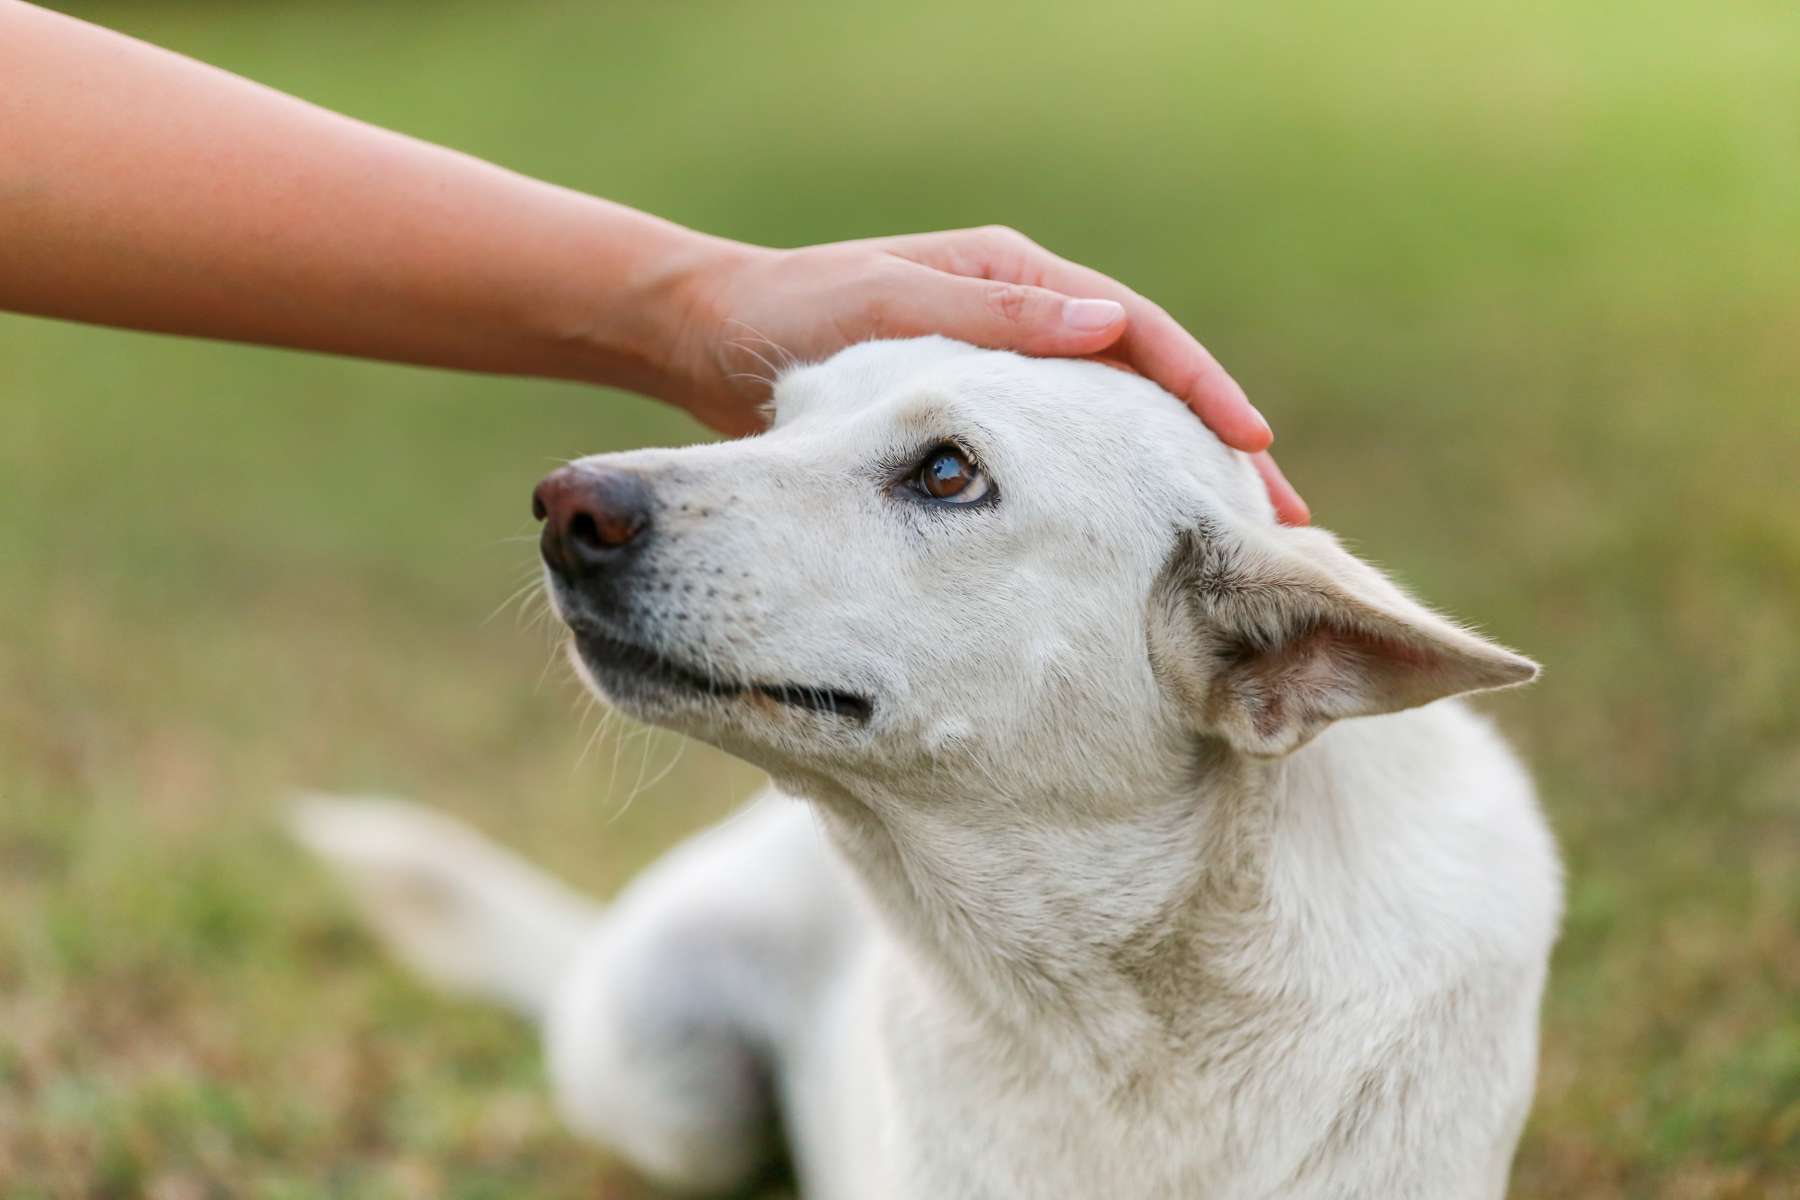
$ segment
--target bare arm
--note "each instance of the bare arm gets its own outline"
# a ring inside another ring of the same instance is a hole
[[[627,327],[644,309],[592,303],[595,279],[623,292],[656,290],[705,239],[644,214],[523,177],[461,154],[360,123],[150,45],[24,3],[0,4],[0,307],[77,320],[479,370],[639,383],[645,366],[634,346],[655,334]]]
[[[1256,452],[1269,444],[1268,428],[1229,375],[1162,310],[1101,274],[1064,261],[1007,231],[971,230],[777,251],[712,238],[613,203],[521,176],[471,157],[355,121],[148,44],[15,0],[0,2],[0,309],[128,327],[474,370],[576,379],[630,388],[678,404],[728,433],[754,429],[759,395],[733,338],[753,332],[802,357],[818,357],[859,338],[936,332],[1032,354],[1106,353],[1175,391],[1230,444]],[[1304,520],[1306,510],[1264,454],[1258,457],[1285,520]]]

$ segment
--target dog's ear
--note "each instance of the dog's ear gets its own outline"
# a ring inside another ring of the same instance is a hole
[[[1538,665],[1462,628],[1418,604],[1373,567],[1354,557],[1322,530],[1281,528],[1228,532],[1206,527],[1183,533],[1156,583],[1150,623],[1150,655],[1159,678],[1175,692],[1201,728],[1256,756],[1278,756],[1296,749],[1334,720],[1396,711],[1457,694],[1522,684],[1537,676]]]

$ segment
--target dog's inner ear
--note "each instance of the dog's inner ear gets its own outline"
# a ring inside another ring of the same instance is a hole
[[[1330,534],[1311,529],[1258,529],[1229,533],[1205,527],[1183,533],[1157,581],[1150,621],[1150,649],[1154,670],[1192,715],[1198,730],[1222,737],[1249,755],[1278,756],[1296,749],[1334,720],[1399,711],[1449,696],[1524,683],[1537,675],[1537,665],[1456,625],[1416,603],[1376,569],[1348,554]]]

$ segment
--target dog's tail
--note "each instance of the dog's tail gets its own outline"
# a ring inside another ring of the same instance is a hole
[[[449,991],[500,1002],[532,1018],[541,1017],[581,938],[599,917],[600,907],[461,824],[427,808],[392,800],[314,796],[304,797],[292,808],[289,825],[296,839],[331,865],[346,882],[372,924],[402,959],[421,974]]]

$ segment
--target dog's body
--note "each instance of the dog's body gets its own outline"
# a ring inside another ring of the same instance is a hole
[[[767,768],[783,791],[672,853],[602,912],[440,818],[406,806],[324,803],[303,810],[302,832],[365,892],[374,919],[414,964],[451,986],[506,1001],[543,1021],[550,1070],[568,1120],[653,1176],[690,1191],[740,1188],[777,1154],[778,1115],[808,1197],[1500,1197],[1532,1092],[1539,999],[1559,911],[1558,865],[1524,771],[1486,722],[1445,696],[1528,679],[1530,664],[1424,611],[1320,532],[1277,529],[1251,469],[1154,386],[1096,365],[1025,360],[931,339],[861,346],[780,382],[774,431],[743,443],[588,459],[540,499],[555,593],[591,683],[634,715],[703,737]]]

